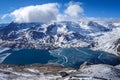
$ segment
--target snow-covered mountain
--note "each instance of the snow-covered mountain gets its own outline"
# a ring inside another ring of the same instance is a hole
[[[13,22],[11,23],[5,27],[0,29],[0,43],[1,47],[20,48],[26,48],[45,49],[52,49],[62,47],[62,48],[67,47],[89,47],[96,50],[101,50],[116,54],[117,56],[120,52],[120,21],[118,20],[95,20],[85,19],[87,20],[73,21],[68,21],[56,22],[52,22],[48,24],[40,23],[17,23]]]

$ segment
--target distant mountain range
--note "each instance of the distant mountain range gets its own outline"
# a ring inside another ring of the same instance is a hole
[[[118,55],[120,54],[120,20],[100,20],[102,19],[97,20],[93,20],[85,19],[87,20],[73,21],[68,21],[56,22],[52,22],[48,24],[42,23],[18,23],[12,22],[9,24],[3,25],[1,23],[0,28],[0,46],[2,47],[17,48],[42,49],[51,49],[60,48],[79,47],[87,47],[91,48],[95,50],[100,50],[104,51]],[[2,29],[1,27],[2,26]]]

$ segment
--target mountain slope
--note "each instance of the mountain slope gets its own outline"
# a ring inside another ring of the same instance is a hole
[[[88,63],[81,66],[79,70],[74,69],[70,68],[66,68],[60,65],[54,64],[45,64],[47,65],[36,64],[16,66],[12,65],[5,65],[1,64],[0,67],[0,80],[28,80],[28,79],[31,80],[120,80],[120,67],[119,67],[120,65],[114,66],[102,64],[94,65],[89,65]]]
[[[100,20],[96,21],[92,20],[83,20],[79,21],[71,21],[53,22],[48,24],[40,23],[19,23],[21,24],[15,23],[13,22],[8,25],[0,30],[0,41],[1,47],[20,48],[26,48],[45,49],[52,49],[62,47],[62,48],[67,47],[90,47],[93,49],[101,50],[116,54],[117,56],[119,53],[119,48],[120,40],[119,42],[120,36],[120,28],[119,21],[113,21]]]

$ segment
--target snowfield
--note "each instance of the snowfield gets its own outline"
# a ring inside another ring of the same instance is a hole
[[[111,53],[115,54],[116,55],[120,55],[116,53],[120,53],[117,51],[118,46],[119,48],[120,43],[116,43],[118,42],[116,41],[120,39],[120,28],[117,28],[113,29],[113,31],[104,33],[103,32],[103,36],[97,37],[95,38],[95,42],[99,43],[94,47],[94,49],[99,50],[105,51]]]

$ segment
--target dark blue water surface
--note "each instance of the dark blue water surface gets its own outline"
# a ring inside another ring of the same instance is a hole
[[[51,62],[54,63],[59,63],[67,67],[79,68],[79,67],[82,63],[86,61],[94,64],[106,64],[115,65],[120,64],[120,58],[118,57],[105,52],[99,51],[94,51],[87,48],[65,48],[63,49],[47,50],[39,50],[29,49],[13,50],[12,49],[10,50],[5,51],[1,54],[8,53],[12,53],[11,55],[6,58],[3,62],[3,63],[8,64],[17,64],[15,65],[22,64],[20,65],[27,64],[37,63],[46,64]]]

